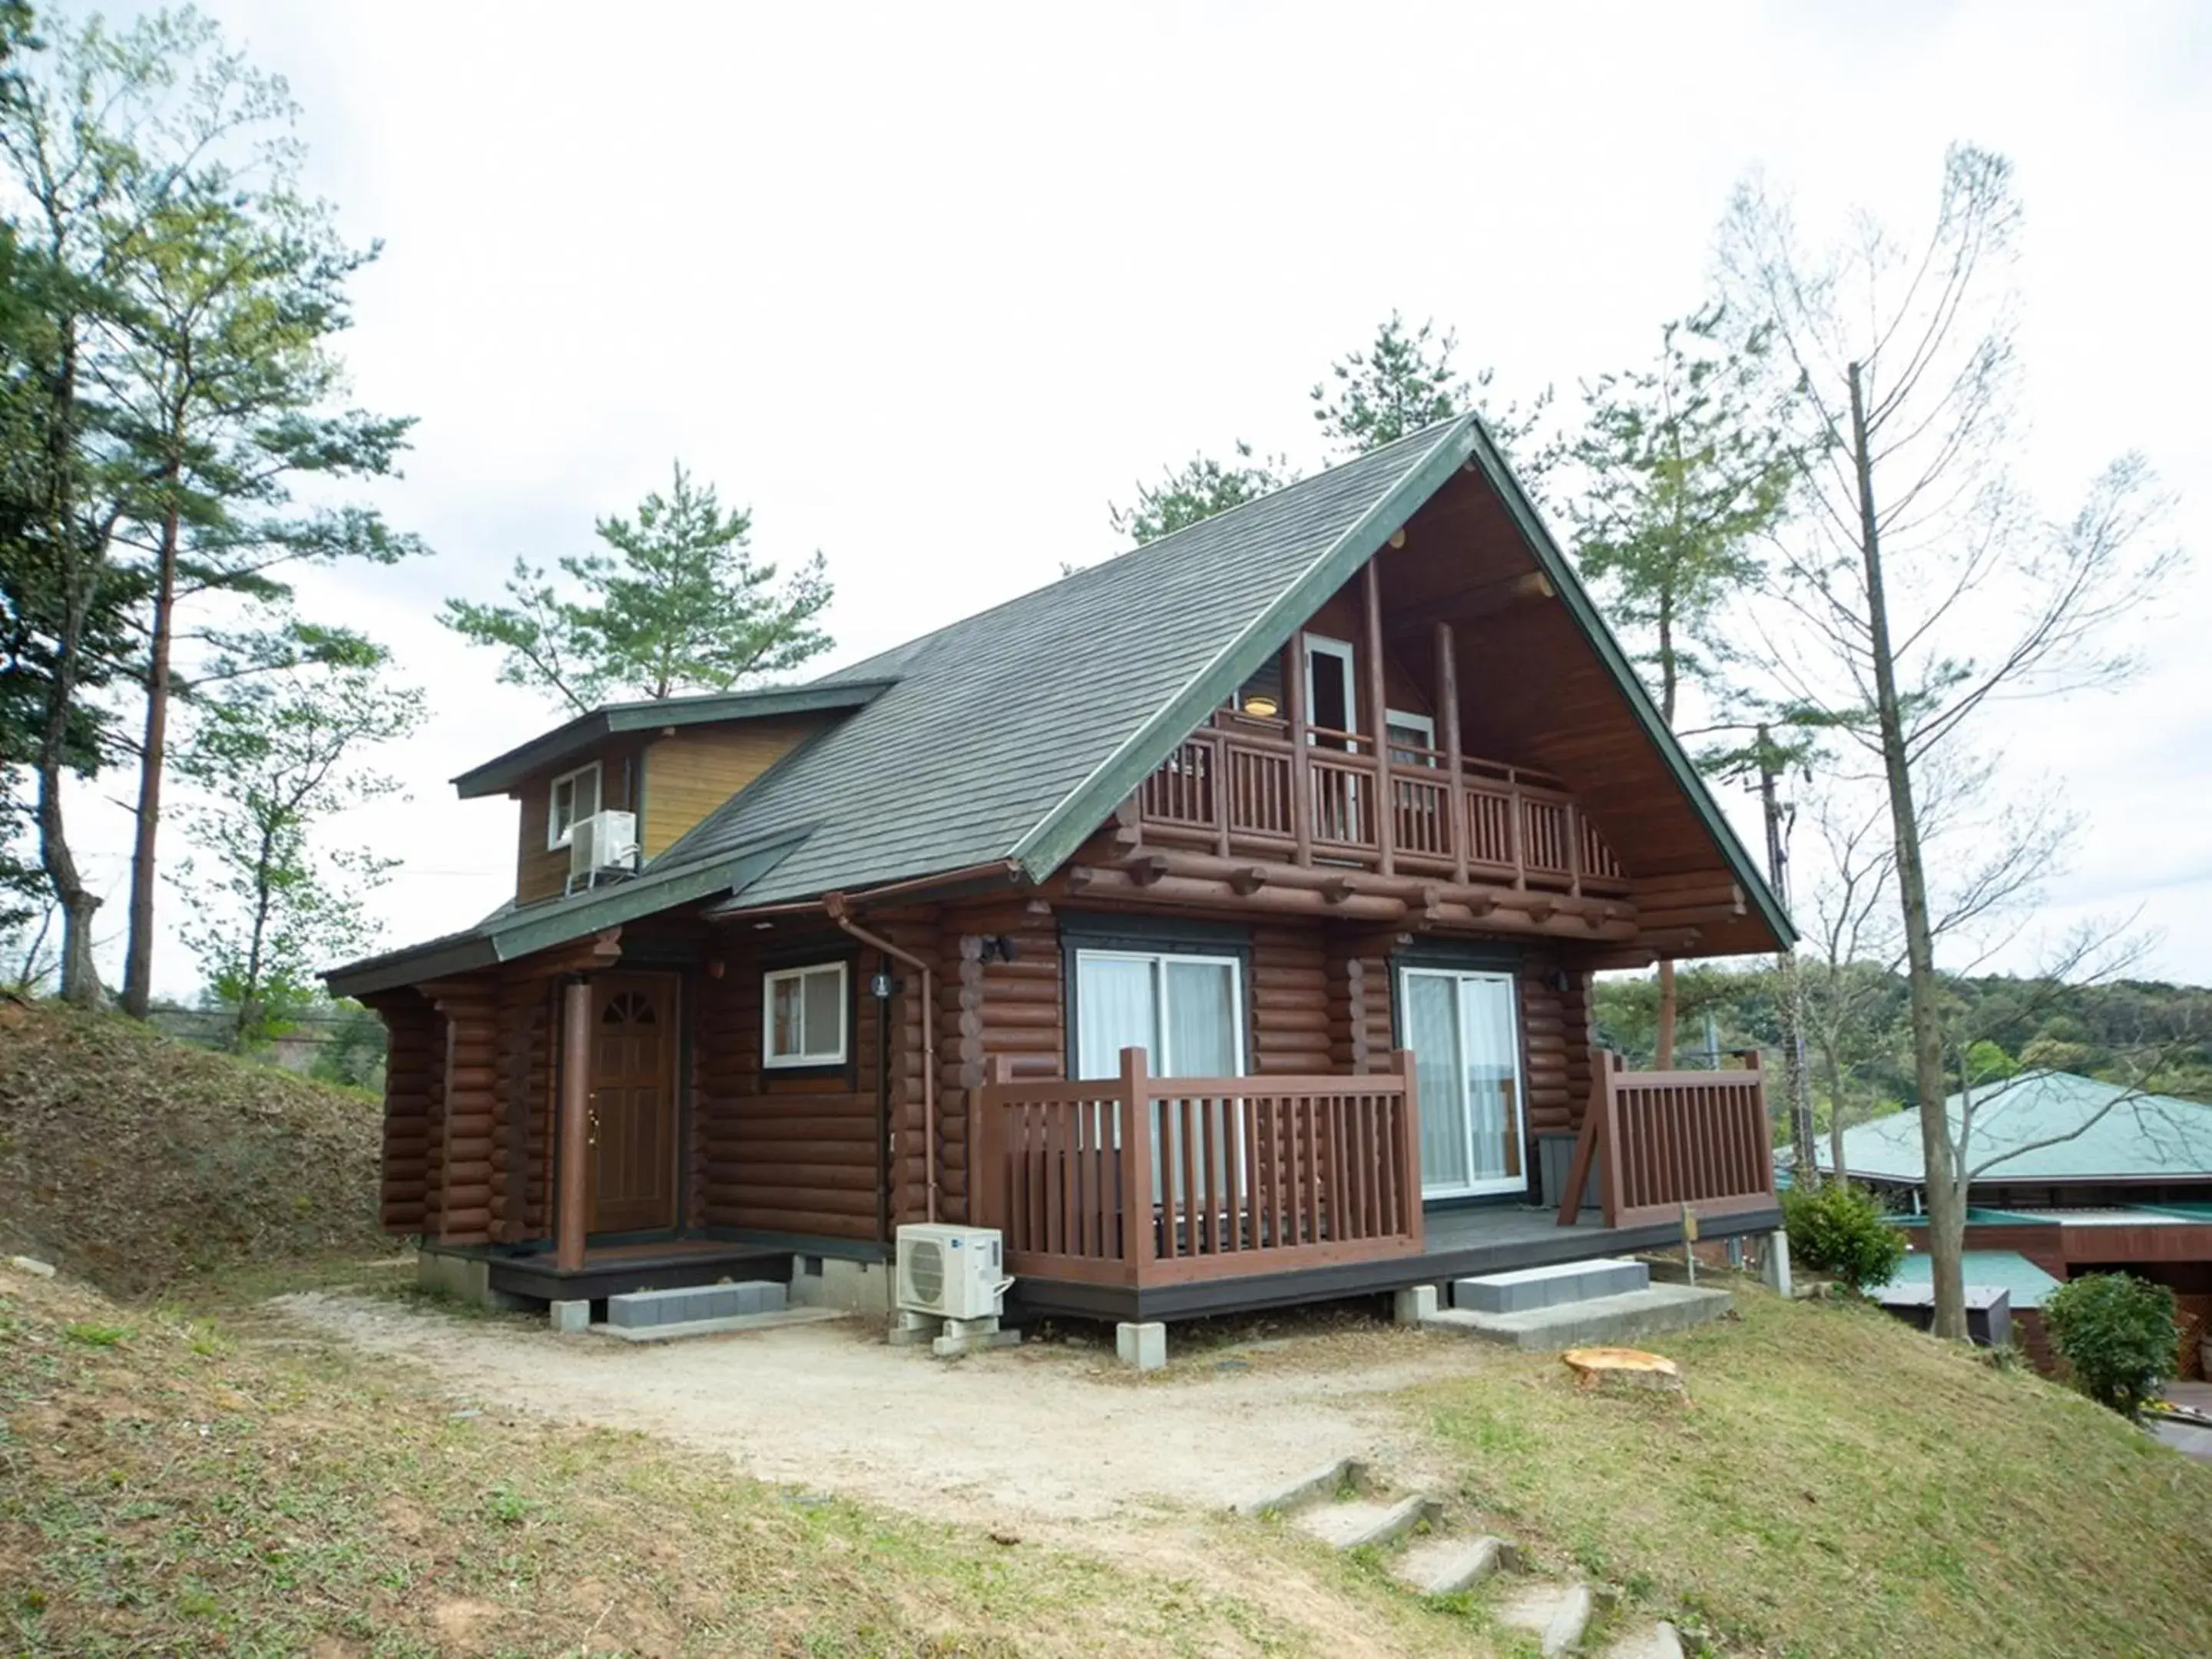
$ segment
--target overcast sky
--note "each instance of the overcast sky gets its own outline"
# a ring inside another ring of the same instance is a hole
[[[406,477],[380,497],[437,556],[404,569],[314,578],[305,599],[388,641],[436,714],[397,762],[414,796],[347,826],[405,859],[380,903],[393,945],[468,923],[512,887],[513,805],[453,800],[447,778],[550,723],[552,713],[430,621],[444,595],[492,598],[510,561],[584,550],[594,515],[627,510],[680,459],[753,513],[761,556],[826,553],[836,586],[835,665],[1019,592],[1113,548],[1105,507],[1162,465],[1242,437],[1315,463],[1308,387],[1394,307],[1456,330],[1468,368],[1492,364],[1510,395],[1577,381],[1648,355],[1661,325],[1704,296],[1715,227],[1733,184],[1756,167],[1820,213],[1857,204],[1905,228],[1928,212],[1946,143],[1965,138],[2012,155],[2028,211],[2025,349],[2033,425],[2021,469],[2057,512],[2112,454],[2141,448],[2181,499],[2168,530],[2200,555],[2168,604],[2141,623],[2148,670],[2122,691],[2000,716],[2013,787],[2062,791],[2087,819],[2078,857],[2051,884],[2051,921],[2143,907],[2162,975],[2212,982],[2212,679],[2201,637],[2212,599],[2212,337],[2203,304],[2212,185],[2212,9],[2201,4],[1480,7],[897,8],[226,0],[212,10],[303,103],[313,183],[384,257],[356,283],[357,325],[344,346],[363,404],[420,417]],[[119,931],[125,825],[88,800],[80,817]],[[172,938],[157,963],[161,989],[188,992],[195,969]]]

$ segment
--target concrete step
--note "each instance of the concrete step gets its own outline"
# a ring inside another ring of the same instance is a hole
[[[1347,1456],[1313,1470],[1280,1486],[1233,1504],[1234,1513],[1255,1517],[1270,1512],[1286,1515],[1346,1492],[1363,1490],[1368,1476],[1364,1464]]]
[[[1453,1595],[1503,1570],[1518,1566],[1518,1552],[1512,1544],[1500,1538],[1485,1535],[1473,1538],[1437,1537],[1415,1542],[1391,1563],[1390,1571],[1398,1583],[1418,1594],[1431,1596]]]
[[[1336,1549],[1346,1551],[1389,1543],[1442,1513],[1439,1503],[1418,1493],[1395,1503],[1359,1499],[1325,1504],[1306,1509],[1297,1516],[1295,1525]]]
[[[1492,1314],[1455,1309],[1441,1310],[1420,1322],[1426,1327],[1458,1331],[1528,1350],[1547,1351],[1583,1346],[1620,1346],[1651,1334],[1686,1328],[1723,1316],[1732,1306],[1732,1297],[1725,1290],[1657,1284],[1639,1291],[1520,1312]]]
[[[1622,1259],[1601,1259],[1541,1267],[1456,1280],[1452,1285],[1452,1306],[1462,1310],[1498,1314],[1521,1312],[1648,1289],[1650,1280],[1648,1267],[1641,1261]]]
[[[1498,1607],[1496,1616],[1501,1625],[1535,1635],[1544,1659],[1568,1653],[1579,1643],[1595,1607],[1592,1594],[1586,1585],[1535,1583],[1517,1590]]]
[[[1602,1659],[1684,1659],[1684,1650],[1676,1629],[1668,1622],[1662,1621],[1626,1632],[1608,1643],[1602,1650]]]
[[[635,1330],[664,1326],[687,1325],[786,1310],[787,1294],[786,1285],[775,1281],[759,1280],[694,1287],[638,1291],[607,1297],[607,1324],[618,1329]]]

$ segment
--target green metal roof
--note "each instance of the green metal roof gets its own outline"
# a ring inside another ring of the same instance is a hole
[[[507,792],[531,775],[573,757],[580,757],[611,736],[635,732],[814,712],[849,710],[865,707],[891,684],[888,679],[855,678],[798,686],[614,703],[599,708],[453,778],[458,794],[465,799]]]
[[[414,983],[481,970],[669,908],[739,890],[766,874],[805,838],[801,830],[682,866],[658,866],[629,880],[529,906],[504,905],[472,927],[329,970],[323,976],[333,995],[358,997]]]
[[[1962,1255],[1964,1281],[1966,1285],[2007,1291],[2009,1307],[2014,1310],[2039,1308],[2045,1298],[2063,1282],[2015,1252],[1966,1250]],[[1932,1285],[1930,1256],[1923,1253],[1907,1254],[1889,1285],[1869,1292],[1876,1301],[1881,1299],[1882,1291],[1893,1286],[1921,1288]]]
[[[1975,1179],[1981,1183],[2181,1179],[2212,1176],[2212,1107],[2170,1097],[2133,1094],[2124,1086],[2063,1073],[2038,1070],[1976,1091],[1968,1162],[1976,1166],[2000,1159]],[[1845,1170],[1853,1177],[1915,1184],[1925,1179],[1917,1114],[1908,1109],[1847,1129],[1844,1135]],[[1965,1096],[1954,1094],[1946,1102],[1954,1137],[1965,1118]],[[1818,1152],[1823,1169],[1833,1166],[1826,1142]]]

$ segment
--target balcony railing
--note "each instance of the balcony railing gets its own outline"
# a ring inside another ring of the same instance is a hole
[[[975,1095],[969,1139],[975,1151],[973,1220],[1002,1231],[1008,1272],[1041,1279],[1141,1287],[1419,1255],[1423,1240],[1417,1109],[1410,1054],[1388,1075],[1192,1079],[1151,1078],[1144,1049],[1128,1048],[1115,1079],[1015,1081],[1005,1060]]]
[[[1742,1069],[1701,1072],[1626,1073],[1618,1054],[1601,1055],[1558,1218],[1562,1226],[1576,1223],[1591,1168],[1596,1168],[1604,1224],[1635,1227],[1678,1219],[1686,1206],[1704,1218],[1771,1207],[1777,1203],[1766,1095],[1758,1053],[1744,1054]]]
[[[1384,861],[1386,826],[1389,861],[1396,872],[1578,894],[1620,895],[1629,890],[1626,871],[1571,796],[1544,774],[1463,757],[1455,791],[1449,757],[1436,749],[1393,743],[1386,773],[1368,736],[1316,729],[1303,750],[1267,723],[1239,717],[1238,725],[1196,731],[1139,787],[1138,814],[1146,838],[1208,848],[1222,855],[1375,868]],[[1387,826],[1378,808],[1387,799]]]

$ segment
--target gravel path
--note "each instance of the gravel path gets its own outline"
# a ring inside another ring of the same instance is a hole
[[[1386,1330],[1352,1345],[1325,1338],[1270,1344],[1247,1361],[1210,1355],[1190,1372],[1138,1382],[1097,1349],[1033,1345],[942,1363],[923,1350],[890,1347],[860,1320],[635,1346],[589,1335],[561,1338],[519,1321],[465,1319],[357,1296],[312,1291],[280,1297],[271,1305],[289,1319],[364,1351],[424,1362],[470,1401],[656,1434],[732,1457],[747,1474],[963,1522],[1098,1522],[1161,1504],[1223,1507],[1338,1457],[1356,1454],[1412,1478],[1415,1442],[1387,1395],[1465,1364],[1462,1345]]]

